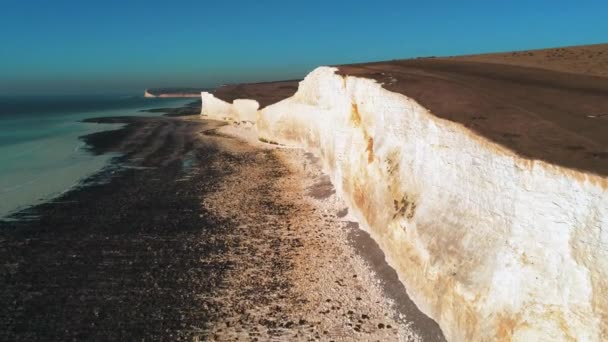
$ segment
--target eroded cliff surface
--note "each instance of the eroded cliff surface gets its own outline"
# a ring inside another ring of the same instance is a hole
[[[437,321],[449,340],[603,340],[608,338],[608,299],[606,295],[608,266],[608,182],[605,177],[526,158],[475,133],[462,125],[438,117],[409,97],[388,91],[375,81],[364,78],[337,75],[334,68],[320,67],[307,76],[295,95],[258,112],[256,124],[260,139],[304,148],[320,156],[337,190],[381,247],[418,306]],[[203,94],[203,112],[231,112],[236,111]]]
[[[258,114],[259,105],[257,101],[248,99],[235,99],[232,104],[219,99],[209,92],[202,92],[201,95],[202,103],[201,112],[201,116],[207,117],[211,119],[231,121],[246,121],[254,123],[256,122]]]

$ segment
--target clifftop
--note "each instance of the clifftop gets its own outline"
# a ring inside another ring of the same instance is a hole
[[[514,65],[544,69],[562,72],[593,76],[608,77],[608,44],[590,45],[530,50],[510,52],[483,54],[453,57],[449,58],[455,60]]]
[[[608,45],[603,45],[605,52],[599,51],[602,46],[596,47],[587,64],[596,66],[593,76],[583,70],[574,74],[581,54],[590,48],[582,47],[553,49],[540,52],[517,52],[506,54],[442,58],[427,58],[358,64],[339,67],[339,73],[345,76],[354,76],[373,79],[382,84],[385,89],[410,97],[432,112],[436,116],[458,123],[522,156],[604,176],[608,175],[608,138],[606,134],[608,127],[608,77],[597,76],[602,73],[608,75],[608,64],[602,64],[604,54],[608,54]],[[544,60],[542,68],[531,65]],[[555,54],[560,54],[561,58],[547,59]]]

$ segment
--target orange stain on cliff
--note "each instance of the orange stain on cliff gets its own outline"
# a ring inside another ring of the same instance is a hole
[[[359,113],[358,108],[356,103],[352,103],[351,108],[351,115],[350,120],[352,124],[356,127],[359,127],[361,123],[361,118]]]
[[[504,341],[508,341],[512,340],[512,336],[515,329],[518,325],[519,317],[515,317],[502,315],[498,318],[497,331],[497,340]]]
[[[368,152],[368,163],[372,163],[374,159],[373,149],[374,143],[374,141],[372,137],[368,138],[368,139],[366,151]]]
[[[364,189],[361,188],[360,184],[356,183],[355,183],[353,187],[353,191],[352,191],[354,202],[355,207],[358,209],[365,215],[367,214],[366,210],[366,198]]]

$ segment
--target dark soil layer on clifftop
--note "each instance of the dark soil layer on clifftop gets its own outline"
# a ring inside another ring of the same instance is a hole
[[[323,209],[315,198],[305,199],[302,177],[303,169],[321,179],[320,171],[299,151],[256,148],[216,131],[223,123],[201,120],[196,117],[121,117],[88,120],[101,123],[127,123],[124,128],[83,137],[93,153],[122,152],[113,164],[86,181],[85,185],[49,202],[23,211],[0,223],[0,341],[66,340],[250,340],[308,340],[316,338],[333,340],[444,340],[437,324],[417,310],[402,288],[384,295],[353,249],[340,242],[342,237],[352,234],[352,225],[330,207]],[[298,163],[291,167],[282,160],[291,154]],[[324,200],[333,199],[334,191],[322,191]],[[363,255],[377,255],[370,243]],[[391,298],[395,299],[398,312],[389,310]],[[319,182],[313,178],[311,188]]]
[[[289,80],[285,81],[241,84],[225,85],[218,88],[213,92],[216,97],[230,103],[236,99],[252,99],[258,101],[261,109],[269,105],[280,101],[291,96],[297,91],[299,80]]]
[[[444,58],[429,58],[350,65],[339,67],[341,74],[375,79],[383,84],[386,89],[403,94],[414,99],[437,116],[462,124],[475,132],[528,158],[540,160],[604,176],[608,176],[608,78],[594,75],[608,75],[608,44],[590,47],[556,49],[507,54]]]

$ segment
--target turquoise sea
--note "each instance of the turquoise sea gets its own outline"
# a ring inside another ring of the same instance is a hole
[[[144,113],[139,110],[155,108],[181,107],[194,99],[166,99],[131,96],[64,96],[46,97],[20,96],[16,97],[0,96],[0,218],[29,206],[51,199],[77,185],[85,178],[100,170],[116,155],[110,154],[95,156],[88,152],[79,137],[90,133],[119,128],[120,124],[105,124],[85,123],[79,122],[86,118],[129,115],[154,116],[162,114]]]

